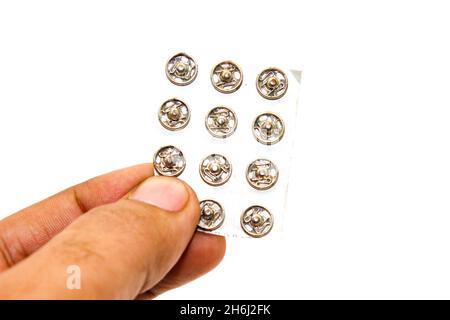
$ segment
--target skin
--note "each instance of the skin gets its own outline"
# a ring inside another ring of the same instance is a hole
[[[152,164],[143,164],[112,172],[92,179],[72,187],[18,212],[0,221],[0,299],[151,299],[168,290],[178,287],[199,277],[216,267],[225,255],[226,243],[223,237],[197,232],[196,228],[199,218],[199,202],[193,190],[184,182],[176,178],[154,177]],[[81,289],[67,290],[66,282],[69,275],[66,271],[69,265],[78,265],[81,271]]]

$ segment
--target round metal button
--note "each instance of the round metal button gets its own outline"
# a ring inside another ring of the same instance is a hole
[[[182,152],[177,148],[173,146],[165,146],[160,149],[155,153],[153,163],[154,167],[158,174],[165,176],[169,176],[174,177],[179,176],[184,170],[186,165],[186,161],[184,157]]]
[[[288,88],[288,80],[286,74],[278,68],[269,68],[262,71],[258,76],[256,82],[256,86],[258,91],[261,96],[267,99],[271,100],[275,100],[280,98],[284,96]]]
[[[169,59],[166,65],[166,76],[173,84],[182,86],[187,85],[191,83],[195,80],[198,71],[198,67],[194,59],[188,55],[184,53],[178,53]]]
[[[212,186],[218,186],[222,185],[228,181],[231,176],[232,171],[232,167],[230,162],[223,156],[218,154],[211,154],[202,161],[200,165],[200,175],[203,180],[208,184]]]
[[[199,228],[205,230],[210,231],[218,229],[223,223],[225,218],[225,213],[223,207],[217,202],[213,200],[205,200],[200,202],[201,216],[198,225]]]
[[[239,89],[242,83],[243,79],[243,74],[239,66],[235,63],[231,61],[223,61],[214,67],[211,74],[211,81],[214,88],[220,92],[225,93],[230,93],[234,92]]]
[[[271,230],[273,226],[273,217],[271,213],[265,208],[261,206],[256,205],[250,207],[242,214],[241,219],[241,226],[245,233],[246,233],[252,237],[259,238],[264,236],[268,234]]]
[[[190,112],[188,106],[182,101],[174,98],[166,101],[162,104],[159,111],[158,116],[160,122],[163,127],[169,130],[175,131],[184,128],[189,123],[190,117]]]
[[[230,109],[224,106],[218,106],[220,107],[213,108],[208,114],[205,120],[205,124],[207,129],[212,136],[220,138],[225,138],[233,134],[236,129],[237,125],[237,118],[235,113]]]
[[[285,127],[283,121],[277,115],[270,113],[265,113],[258,116],[255,120],[253,126],[253,133],[258,142],[267,145],[271,145],[276,143],[280,141],[284,135]]]
[[[277,182],[279,173],[278,169],[274,163],[269,160],[265,159],[257,159],[250,164],[247,169],[246,176],[248,183],[254,188],[258,190],[266,190],[271,188]]]

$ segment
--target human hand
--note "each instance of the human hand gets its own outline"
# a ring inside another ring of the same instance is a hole
[[[195,231],[199,218],[199,202],[193,190],[178,178],[153,177],[153,165],[144,164],[108,173],[63,191],[43,201],[33,205],[0,221],[0,299],[146,299],[182,285],[212,270],[225,255],[225,238]],[[80,272],[80,289],[70,289],[67,285],[69,266],[76,266]]]

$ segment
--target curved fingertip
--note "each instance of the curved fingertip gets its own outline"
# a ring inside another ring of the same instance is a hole
[[[177,263],[161,282],[156,285],[155,287],[139,297],[141,299],[151,299],[167,291],[181,286],[198,278],[214,269],[224,258],[226,251],[226,241],[225,237],[220,236],[197,231],[191,241],[189,245]]]
[[[189,247],[185,254],[190,254],[191,258],[198,258],[199,268],[207,271],[205,273],[215,268],[223,259],[225,255],[226,251],[226,238],[222,236],[215,235],[202,232],[197,232],[193,238]]]

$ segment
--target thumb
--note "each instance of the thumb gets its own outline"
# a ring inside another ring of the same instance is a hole
[[[131,299],[148,290],[161,281],[179,259],[193,236],[199,217],[199,205],[197,197],[191,188],[179,179],[164,177],[151,177],[141,184],[125,198],[111,204],[94,208],[79,218],[61,233],[55,237],[33,255],[0,275],[0,290],[9,294],[8,298],[53,298],[72,299],[81,298],[112,299],[116,298]]]

